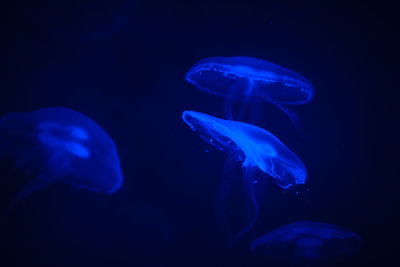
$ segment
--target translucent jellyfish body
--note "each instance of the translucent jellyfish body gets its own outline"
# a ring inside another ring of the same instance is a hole
[[[301,221],[281,227],[265,235],[258,238],[252,243],[251,248],[252,252],[258,252],[282,259],[294,263],[303,263],[310,264],[330,260],[342,260],[352,255],[360,248],[361,242],[361,238],[356,234],[348,230],[342,228],[338,226],[324,223],[308,221]]]
[[[193,111],[185,111],[183,114],[183,119],[192,129],[200,134],[206,141],[229,154],[242,163],[242,173],[244,186],[246,194],[245,200],[252,204],[254,210],[252,214],[248,209],[247,213],[248,222],[246,227],[238,233],[232,242],[232,244],[245,233],[252,228],[257,219],[258,213],[258,201],[255,192],[255,180],[253,176],[255,170],[259,170],[263,173],[267,174],[274,178],[277,184],[286,189],[292,185],[305,183],[307,176],[307,171],[302,161],[277,138],[267,131],[253,125],[241,122],[221,119],[206,114]],[[222,177],[223,181],[221,184],[220,195],[217,199],[217,204],[217,216],[221,217],[220,221],[226,221],[226,217],[224,213],[227,202],[232,176],[228,174],[226,177]],[[251,205],[246,205],[249,210]]]
[[[62,181],[79,188],[84,188],[91,191],[111,193],[115,192],[123,184],[123,177],[117,152],[114,142],[110,137],[101,127],[88,117],[78,112],[64,108],[44,108],[31,112],[7,114],[0,119],[0,155],[4,157],[11,157],[15,159],[16,166],[23,171],[36,177],[21,190],[17,200],[23,199],[36,190],[46,186],[55,181]]]
[[[301,160],[276,137],[267,131],[263,129],[253,125],[237,121],[226,120],[214,117],[203,113],[192,111],[185,111],[183,114],[183,120],[190,126],[192,130],[197,131],[206,141],[222,150],[230,152],[235,152],[237,156],[242,162],[243,167],[257,168],[276,179],[278,185],[282,187],[287,188],[295,184],[304,184],[307,177],[307,171]]]
[[[267,102],[272,104],[284,112],[302,135],[308,138],[303,129],[297,114],[285,107],[285,105],[296,105],[308,103],[312,100],[314,93],[314,88],[311,82],[301,75],[293,71],[270,62],[252,57],[209,57],[198,62],[186,73],[186,80],[194,85],[201,90],[213,94],[221,96],[225,98],[225,118],[230,119],[242,120],[246,109],[249,108],[250,112],[250,120],[253,122],[259,120],[261,108],[258,103]],[[242,105],[235,115],[234,108],[234,102],[239,101]]]
[[[209,57],[198,62],[186,73],[186,80],[206,92],[238,100],[246,99],[250,101],[255,101],[294,105],[307,103],[312,99],[314,92],[314,87],[306,78],[295,72],[270,62],[255,58],[249,57]]]

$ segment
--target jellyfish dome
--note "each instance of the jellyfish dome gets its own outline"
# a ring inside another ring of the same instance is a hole
[[[342,228],[338,226],[324,223],[308,221],[301,221],[281,227],[265,235],[258,238],[252,243],[251,248],[252,252],[260,252],[272,256],[290,261],[303,262],[310,263],[338,259],[344,259],[355,253],[359,248],[361,244],[361,238],[356,234],[348,230]]]
[[[61,180],[76,187],[87,189],[91,191],[111,193],[115,192],[123,184],[123,177],[115,144],[108,134],[95,122],[81,113],[65,108],[55,107],[41,109],[30,112],[20,113],[11,113],[0,118],[0,156],[14,158],[17,167],[26,173],[33,175],[37,177],[21,191],[21,199],[35,190],[45,186],[52,182]]]
[[[252,57],[209,57],[198,62],[186,73],[186,80],[200,89],[209,93],[218,95],[236,100],[244,100],[258,102],[270,102],[276,104],[288,104],[293,105],[304,104],[310,102],[314,94],[314,88],[310,81],[301,75],[293,71],[270,62]]]
[[[267,131],[263,129],[253,125],[237,121],[226,120],[218,118],[202,113],[194,111],[185,111],[183,114],[183,120],[190,126],[192,130],[197,131],[206,141],[222,150],[236,153],[239,160],[241,160],[243,167],[250,168],[257,168],[273,177],[281,187],[286,188],[296,184],[304,184],[307,177],[307,171],[301,160],[276,137]]]

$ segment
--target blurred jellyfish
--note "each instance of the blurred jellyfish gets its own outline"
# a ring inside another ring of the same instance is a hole
[[[25,15],[35,27],[45,31],[57,38],[62,40],[76,42],[93,41],[108,37],[114,34],[124,26],[132,15],[136,2],[135,0],[104,0],[100,1],[90,0],[69,0],[49,1],[37,0],[25,4],[23,10]]]
[[[297,124],[297,115],[287,109],[282,105],[295,105],[304,104],[310,102],[314,94],[314,87],[306,78],[295,72],[270,62],[255,58],[249,57],[209,57],[198,62],[186,73],[186,80],[193,84],[201,90],[226,98],[225,105],[225,115],[227,119],[234,119],[233,112],[233,101],[239,101],[243,103],[251,103],[264,102],[268,102],[273,104],[286,113],[293,123]],[[235,119],[241,120],[245,105],[243,104],[241,110]]]
[[[120,164],[115,144],[108,134],[97,124],[93,120],[78,112],[65,108],[45,108],[34,111],[23,113],[11,113],[0,118],[0,156],[14,158],[16,166],[24,172],[36,177],[21,190],[13,202],[12,206],[32,193],[57,181],[62,181],[79,188],[84,188],[90,191],[112,193],[122,186],[123,180]]]
[[[317,262],[321,262],[331,260],[342,260],[352,255],[360,248],[361,242],[361,238],[356,234],[348,230],[342,228],[338,226],[324,223],[308,221],[302,221],[284,226],[256,239],[251,246],[251,251],[263,253],[275,257],[297,264],[304,264],[311,265]]]
[[[193,111],[185,111],[182,116],[184,121],[190,126],[192,130],[197,131],[205,140],[219,149],[231,154],[234,160],[242,162],[242,171],[243,181],[250,200],[254,209],[253,219],[250,219],[248,226],[242,231],[244,233],[251,229],[257,218],[258,214],[258,207],[254,189],[256,181],[253,172],[257,170],[274,178],[277,184],[284,188],[288,188],[296,184],[304,184],[307,177],[307,171],[302,161],[277,138],[267,131],[253,125],[241,122],[221,119],[206,114]],[[228,196],[227,190],[224,191],[226,195],[220,196],[219,205],[222,207],[227,200]],[[231,177],[224,177],[225,181],[223,187],[229,187]]]

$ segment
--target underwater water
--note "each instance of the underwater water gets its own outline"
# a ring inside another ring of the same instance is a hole
[[[397,259],[399,184],[396,152],[397,84],[394,33],[396,29],[395,8],[366,1],[361,5],[350,2],[312,2],[243,0],[187,1],[136,0],[132,1],[22,1],[3,3],[0,27],[3,39],[0,44],[3,68],[0,75],[0,266],[81,266],[112,267],[139,266],[151,267],[172,266],[342,266],[393,266],[392,261]],[[328,230],[343,229],[360,237],[362,242],[359,246],[319,237]],[[286,228],[278,239],[288,242],[272,252],[266,248],[267,235]],[[293,126],[296,115],[301,121],[301,127],[310,138],[305,139]],[[272,81],[249,88],[249,77],[257,84],[261,76]],[[295,238],[296,222],[303,222],[302,238]],[[291,252],[291,261],[282,260],[278,255]],[[7,213],[13,202],[19,195],[22,199]],[[202,80],[199,70],[210,75],[208,80]],[[232,92],[224,85],[237,82]],[[324,256],[341,250],[343,256]],[[219,94],[205,92],[205,86]],[[196,84],[187,81],[189,71],[191,78]],[[187,122],[197,130],[192,132]]]

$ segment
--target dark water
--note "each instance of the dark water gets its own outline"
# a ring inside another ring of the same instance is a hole
[[[192,64],[203,58],[213,56],[250,56],[264,59],[294,70],[308,78],[315,87],[315,98],[311,103],[293,108],[300,116],[309,140],[302,137],[282,111],[267,103],[259,109],[260,126],[275,134],[302,159],[309,172],[308,183],[296,191],[284,191],[271,182],[266,182],[259,220],[253,228],[256,236],[299,220],[319,221],[342,226],[359,234],[363,240],[362,249],[339,266],[390,266],[397,255],[396,244],[399,232],[397,218],[399,200],[395,126],[397,94],[397,72],[394,8],[380,3],[327,3],[308,1],[302,4],[289,1],[138,1],[133,7],[118,0],[106,15],[93,3],[76,8],[60,0],[58,5],[48,2],[1,4],[1,31],[0,114],[29,111],[48,106],[63,106],[84,113],[104,128],[116,143],[125,179],[124,188],[112,195],[97,194],[59,184],[37,193],[19,205],[2,225],[0,235],[0,266],[286,266],[282,262],[259,255],[251,255],[248,248],[251,237],[246,237],[227,253],[228,236],[218,223],[214,208],[226,155],[210,146],[190,130],[181,119],[182,111],[191,109],[217,116],[224,115],[223,100],[200,91],[185,81],[185,74]],[[4,211],[16,193],[31,177],[13,169],[12,159],[1,159],[1,176],[9,178],[0,184],[0,209]],[[83,10],[87,20],[72,10]],[[328,263],[322,266],[335,266],[339,263]]]

